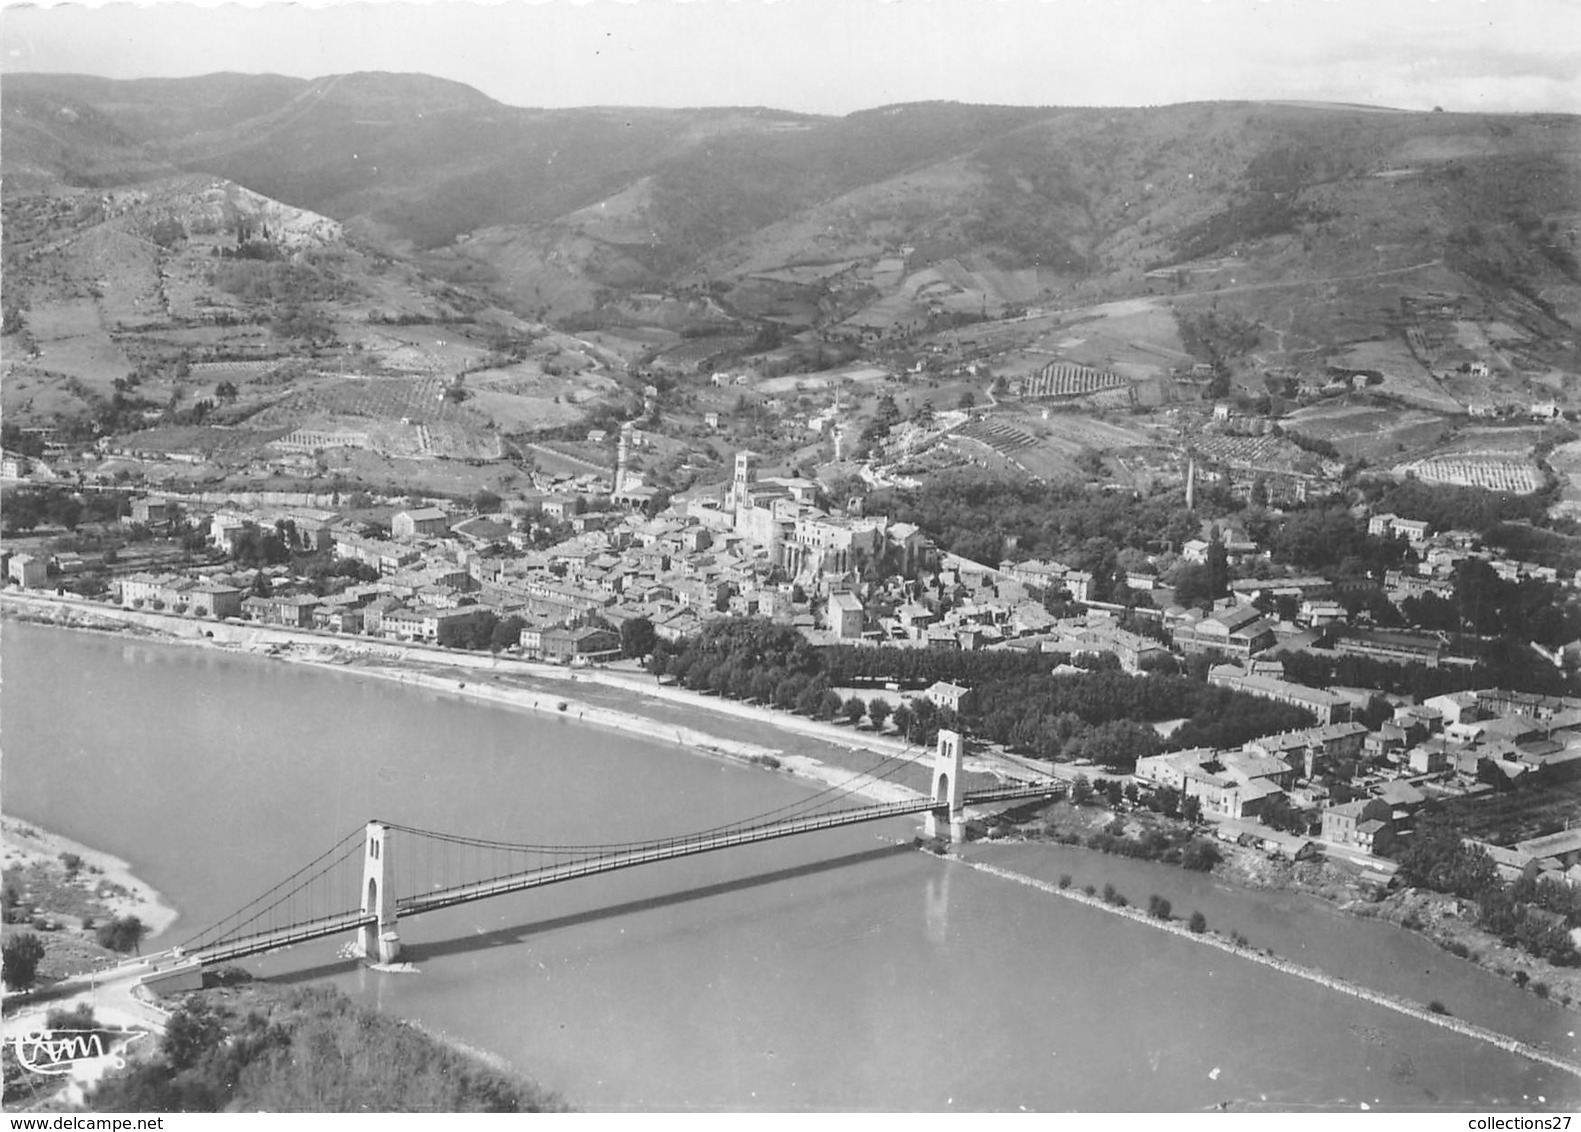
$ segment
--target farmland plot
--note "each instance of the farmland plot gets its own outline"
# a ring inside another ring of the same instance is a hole
[[[97,392],[110,396],[112,380],[125,377],[132,367],[131,360],[105,328],[98,304],[92,298],[68,301],[40,303],[27,312],[27,325],[41,355],[26,367],[78,378]]]
[[[157,247],[147,241],[102,225],[89,231],[71,244],[63,255],[72,276],[89,281],[97,295],[105,326],[112,329],[138,329],[167,322],[170,316],[165,306]]]

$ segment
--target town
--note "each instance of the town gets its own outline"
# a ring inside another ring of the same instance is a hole
[[[615,475],[542,476],[531,500],[355,497],[339,508],[252,497],[138,492],[112,486],[68,495],[43,475],[15,488],[20,500],[37,500],[36,531],[13,530],[3,559],[7,586],[167,617],[260,624],[324,636],[467,649],[573,666],[644,665],[664,683],[869,727],[925,742],[947,725],[1063,778],[1074,790],[1203,822],[1220,838],[1295,861],[1318,854],[1352,863],[1366,882],[1389,884],[1428,805],[1454,813],[1466,849],[1485,853],[1503,883],[1581,888],[1581,833],[1562,825],[1581,765],[1581,696],[1568,695],[1581,644],[1568,610],[1581,577],[1484,548],[1480,534],[1386,511],[1352,517],[1356,539],[1372,547],[1372,567],[1311,573],[1283,527],[1271,546],[1247,533],[1259,523],[1220,487],[1208,506],[1188,467],[1178,544],[1093,558],[974,561],[949,551],[916,524],[871,511],[879,491],[834,498],[822,481],[762,473],[757,454],[738,451],[730,481],[657,500],[628,467],[629,425]],[[1043,718],[1020,719],[1001,704],[1003,681],[1042,676],[1070,688],[1107,673],[1122,679],[1189,681],[1264,705],[1216,729],[1160,716],[1162,701],[1130,719],[1083,710],[1055,737]],[[744,624],[788,631],[828,662],[764,680],[750,659],[706,664],[691,646]],[[1535,601],[1553,613],[1514,660],[1490,648]],[[1521,687],[1482,682],[1505,674]]]

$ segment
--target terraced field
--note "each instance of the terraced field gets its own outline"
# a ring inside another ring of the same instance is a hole
[[[1019,381],[1019,395],[1025,399],[1070,398],[1125,386],[1127,381],[1115,373],[1063,362],[1051,362],[1035,373]]]
[[[1485,488],[1493,491],[1528,494],[1539,489],[1544,481],[1542,470],[1534,461],[1503,453],[1468,453],[1433,456],[1397,466],[1393,471],[1397,476],[1413,475],[1426,482]]]
[[[957,435],[969,437],[979,441],[998,451],[1005,453],[1029,447],[1037,442],[1037,438],[1023,430],[1000,420],[987,418],[972,421],[956,431]]]

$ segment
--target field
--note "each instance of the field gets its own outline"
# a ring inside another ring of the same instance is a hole
[[[1378,390],[1413,405],[1450,413],[1461,412],[1462,405],[1446,392],[1436,378],[1417,361],[1404,341],[1383,340],[1357,343],[1343,352],[1331,357],[1330,363],[1337,366],[1376,371],[1383,374],[1384,380]]]
[[[1155,440],[1141,429],[1075,412],[1052,411],[1047,414],[1019,409],[1007,409],[972,420],[952,434],[962,439],[956,450],[991,470],[1012,468],[1024,474],[1048,480],[1076,479],[1086,476],[1078,461],[1092,453],[1118,453],[1155,444]]]
[[[1573,518],[1581,514],[1581,440],[1555,446],[1547,461],[1560,482],[1560,498],[1553,509],[1554,515],[1564,515]]]
[[[1285,420],[1286,428],[1301,435],[1333,444],[1341,459],[1375,462],[1396,459],[1403,453],[1430,450],[1450,433],[1452,426],[1445,418],[1431,412],[1335,401],[1327,401],[1297,411]]]
[[[1541,470],[1536,464],[1513,461],[1502,457],[1468,454],[1461,456],[1432,457],[1398,466],[1393,470],[1397,476],[1413,475],[1424,482],[1483,488],[1491,491],[1528,494],[1539,489],[1543,482]]]

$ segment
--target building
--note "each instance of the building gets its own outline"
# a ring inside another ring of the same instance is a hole
[[[1190,617],[1173,628],[1171,637],[1176,649],[1187,654],[1216,653],[1245,660],[1273,645],[1276,639],[1272,626],[1254,606],[1238,605],[1198,617]]]
[[[1213,819],[1256,817],[1272,799],[1281,796],[1292,775],[1290,768],[1281,761],[1238,752],[1219,752],[1206,747],[1141,758],[1136,761],[1135,777],[1140,781],[1178,790],[1183,798],[1196,798],[1204,815]]]
[[[399,539],[411,539],[444,535],[449,531],[449,518],[442,510],[432,507],[426,507],[398,512],[392,517],[391,524],[392,537]]]
[[[575,628],[555,628],[543,630],[540,637],[539,650],[544,659],[567,663],[579,660],[590,662],[617,659],[621,649],[619,634],[609,629],[591,626],[583,626]]]
[[[1377,798],[1357,800],[1324,809],[1321,820],[1321,835],[1324,840],[1337,845],[1353,847],[1370,854],[1386,854],[1392,849],[1395,835],[1391,806],[1386,802]]]
[[[241,616],[244,591],[237,587],[215,582],[204,581],[191,586],[185,593],[192,614],[219,619]]]
[[[1254,739],[1244,744],[1243,750],[1279,759],[1297,770],[1302,778],[1308,779],[1335,760],[1360,758],[1364,742],[1369,733],[1365,725],[1355,722],[1344,722]]]
[[[864,626],[864,611],[862,603],[853,592],[841,592],[831,596],[828,603],[828,620],[830,630],[841,640],[856,640],[861,638]]]
[[[48,583],[48,563],[41,557],[26,553],[19,553],[11,557],[7,565],[7,575],[24,588],[40,588]]]
[[[949,682],[938,681],[924,691],[924,697],[938,709],[960,713],[969,702],[972,689]]]
[[[1266,676],[1249,675],[1242,669],[1232,665],[1219,665],[1209,671],[1209,683],[1260,697],[1301,707],[1313,713],[1319,725],[1329,725],[1349,718],[1350,702],[1343,697],[1330,692]]]
[[[166,524],[173,518],[173,507],[165,500],[145,497],[131,501],[130,514],[126,522],[154,527]]]
[[[1431,668],[1439,667],[1444,641],[1437,634],[1396,631],[1349,632],[1333,645],[1338,652],[1359,656],[1387,663],[1402,664],[1416,663]]]

